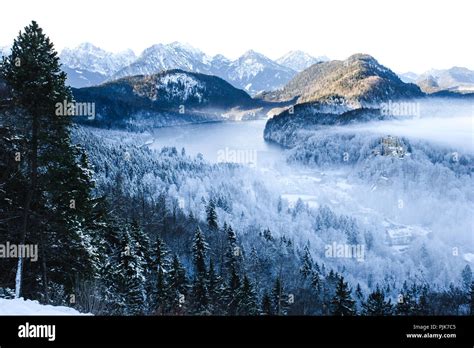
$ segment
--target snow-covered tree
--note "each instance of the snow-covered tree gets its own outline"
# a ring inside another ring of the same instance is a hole
[[[363,311],[362,314],[372,316],[387,316],[392,314],[393,307],[390,299],[386,300],[384,292],[378,286],[377,289],[369,295],[367,301],[362,304]]]
[[[333,315],[340,316],[350,316],[355,315],[355,307],[354,309],[355,301],[351,297],[351,291],[348,285],[344,280],[344,279],[341,275],[337,284],[336,291],[335,295],[331,302],[332,306],[332,311]]]

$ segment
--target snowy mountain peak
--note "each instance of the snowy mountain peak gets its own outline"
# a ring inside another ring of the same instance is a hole
[[[260,53],[253,50],[248,50],[238,59],[240,60],[244,60],[251,59],[264,61],[268,61],[274,63],[271,59]]]
[[[106,55],[107,53],[106,51],[88,42],[85,42],[80,44],[74,49],[78,50],[93,53]]]
[[[289,70],[290,69],[280,65],[264,55],[253,50],[249,50],[231,64],[233,66],[242,73],[247,76],[254,76],[261,71],[266,68],[273,68],[285,70]]]
[[[221,54],[218,54],[213,57],[212,58],[213,61],[218,62],[230,62],[230,60],[228,58]]]
[[[176,41],[168,45],[169,46],[175,49],[186,51],[193,54],[197,56],[205,56],[205,55],[202,51],[187,43],[183,43]]]
[[[279,64],[292,69],[296,71],[302,71],[310,66],[319,62],[327,60],[327,57],[320,57],[316,58],[304,52],[299,50],[291,51],[276,60]]]
[[[66,48],[61,52],[60,57],[62,64],[68,68],[73,69],[85,70],[89,72],[97,73],[108,76],[114,73],[125,66],[128,65],[137,58],[132,50],[128,50],[117,53],[108,52],[90,43],[86,42],[81,44],[74,48]]]

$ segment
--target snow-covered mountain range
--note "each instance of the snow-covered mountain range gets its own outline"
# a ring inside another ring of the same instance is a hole
[[[474,92],[474,71],[463,67],[453,67],[449,69],[432,69],[424,73],[419,75],[411,72],[399,74],[400,78],[405,82],[416,83],[425,93],[434,93],[447,90],[449,91],[465,93],[470,93]]]
[[[156,44],[146,49],[137,57],[129,50],[116,54],[105,51],[89,43],[82,44],[74,49],[64,49],[60,56],[63,66],[69,77],[68,82],[72,87],[82,87],[95,85],[127,76],[156,74],[164,70],[176,69],[218,76],[231,83],[234,87],[246,90],[249,94],[256,94],[264,90],[274,90],[282,87],[302,69],[326,58],[315,58],[306,53],[299,51],[292,51],[275,61],[257,52],[250,50],[237,59],[233,61],[220,54],[212,57],[188,44],[175,42],[168,44]]]
[[[462,92],[474,92],[474,71],[468,69],[463,67],[454,67],[444,70],[431,70],[419,76],[417,82],[421,89],[428,93],[437,92],[443,90],[448,90]]]
[[[169,44],[160,44],[149,47],[133,63],[114,74],[110,79],[113,80],[121,77],[137,75],[148,75],[157,73],[164,70],[181,69],[188,71],[214,75],[222,78],[238,88],[243,89],[252,94],[265,90],[272,90],[281,87],[295,75],[296,71],[273,61],[263,55],[251,50],[234,61],[228,59],[222,55],[217,55],[213,57],[207,55],[203,52],[189,45],[176,42]]]

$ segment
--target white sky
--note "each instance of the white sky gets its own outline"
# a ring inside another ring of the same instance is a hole
[[[77,1],[55,0],[8,0],[2,2],[0,9],[0,46],[10,45],[17,32],[34,19],[43,27],[58,49],[77,46],[81,42],[90,42],[107,50],[118,51],[129,48],[138,53],[152,44],[176,41],[186,42],[211,55],[221,53],[233,60],[249,49],[253,49],[275,59],[290,50],[300,49],[316,56],[326,55],[333,59],[343,59],[354,53],[361,52],[371,54],[383,64],[398,72],[413,71],[419,73],[432,68],[448,68],[456,65],[474,69],[474,0],[468,0],[240,0],[81,0]]]

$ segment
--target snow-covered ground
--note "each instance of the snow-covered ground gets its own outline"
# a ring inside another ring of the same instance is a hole
[[[26,300],[22,298],[16,299],[0,299],[0,315],[61,315],[59,316],[68,315],[92,315],[88,314],[81,313],[74,309],[69,307],[60,306],[44,305],[38,303],[38,301]]]

